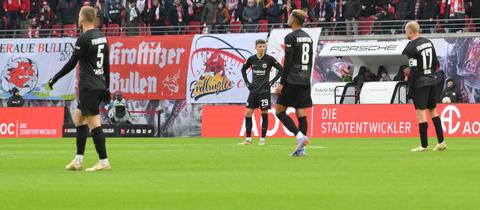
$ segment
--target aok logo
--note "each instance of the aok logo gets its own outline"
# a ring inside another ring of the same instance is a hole
[[[451,105],[447,105],[443,110],[441,114],[441,118],[443,123],[442,125],[443,131],[449,134],[453,134],[457,132],[460,127],[460,122],[461,114],[459,110],[456,106]]]
[[[14,135],[15,133],[15,124],[13,123],[0,123],[0,135]]]

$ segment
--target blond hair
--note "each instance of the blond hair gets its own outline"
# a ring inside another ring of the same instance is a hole
[[[416,34],[416,33],[420,33],[420,26],[417,21],[411,21],[407,23],[405,27],[406,31],[408,29],[410,32]]]
[[[83,6],[80,11],[80,13],[79,15],[83,17],[85,21],[89,23],[93,23],[95,22],[96,14],[96,9],[90,6]]]

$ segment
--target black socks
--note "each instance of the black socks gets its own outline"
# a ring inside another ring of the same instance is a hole
[[[297,135],[299,131],[294,122],[286,113],[287,112],[281,112],[276,114],[278,118],[283,124],[287,129],[295,135]],[[306,130],[306,127],[305,128]]]
[[[250,117],[245,117],[245,123],[246,133],[246,137],[249,138],[251,137],[252,123],[252,118]]]
[[[262,132],[261,137],[264,138],[266,137],[266,133],[268,129],[268,114],[263,114],[262,112]]]
[[[308,129],[307,118],[305,117],[302,117],[298,118],[298,120],[299,124],[298,129],[301,133],[302,131],[302,134],[307,135],[307,127]]]
[[[76,128],[76,139],[77,155],[84,155],[86,144],[88,132],[88,128],[87,125],[82,125],[77,127]]]
[[[96,150],[99,156],[99,159],[105,159],[107,158],[107,154],[105,142],[105,137],[104,135],[101,127],[96,127],[91,131],[92,135]]]
[[[427,134],[428,128],[428,122],[422,122],[424,123],[419,123],[419,129],[420,133],[421,145],[423,148],[427,148],[428,144],[428,138]]]
[[[440,117],[437,116],[437,117],[432,118],[432,121],[435,127],[436,135],[437,135],[438,143],[442,143],[444,140],[442,125]]]

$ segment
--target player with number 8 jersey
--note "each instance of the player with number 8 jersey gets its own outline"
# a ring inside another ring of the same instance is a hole
[[[277,101],[276,114],[280,120],[289,131],[296,135],[297,141],[297,147],[291,155],[296,157],[301,156],[305,156],[305,147],[309,142],[306,137],[307,129],[306,108],[312,107],[311,90],[310,84],[311,76],[313,52],[313,40],[306,32],[302,30],[302,26],[308,14],[301,10],[294,10],[289,17],[288,24],[294,30],[286,36],[284,41],[285,45],[285,50],[284,73],[282,76],[280,84],[276,91],[278,97]],[[291,118],[286,113],[287,107],[292,107],[296,109],[296,113],[299,123],[298,128]]]

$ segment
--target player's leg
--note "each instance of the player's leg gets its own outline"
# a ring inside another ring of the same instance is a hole
[[[422,87],[424,88],[419,88],[414,90],[413,98],[419,129],[421,144],[420,146],[411,150],[412,152],[426,151],[428,146],[428,138],[427,134],[428,128],[428,124],[427,120],[426,113],[428,102],[428,87]]]
[[[436,88],[432,87],[431,92],[429,96],[428,104],[429,114],[431,118],[434,125],[438,141],[438,143],[433,150],[436,151],[442,151],[446,149],[446,144],[444,141],[443,131],[442,124],[440,117],[438,115],[436,107],[436,97],[434,97],[438,94],[436,92]]]
[[[301,134],[307,135],[307,131],[308,125],[306,115],[306,109],[302,108],[296,110],[296,115],[299,123],[298,130],[303,133]]]
[[[271,97],[270,93],[265,93],[267,94],[263,94],[260,101],[260,107],[262,111],[262,122],[261,127],[262,131],[261,136],[259,143],[259,145],[263,145],[265,144],[265,140],[268,128],[268,110],[271,109]]]
[[[83,168],[83,160],[86,143],[88,132],[88,128],[86,124],[86,121],[82,114],[81,110],[77,108],[74,113],[73,120],[76,127],[76,147],[77,151],[76,154],[75,159],[70,162],[65,168],[68,170],[82,170]]]
[[[262,109],[262,118],[261,131],[262,129],[261,137],[259,143],[259,145],[264,145],[265,143],[266,135],[268,128],[268,109]]]
[[[299,132],[297,127],[294,122],[292,118],[286,114],[286,111],[287,107],[283,105],[279,104],[277,104],[276,107],[276,115],[277,117],[287,129],[295,135],[297,135]]]
[[[104,134],[101,127],[101,119],[99,114],[95,114],[97,115],[86,116],[87,123],[88,125],[91,130],[92,137],[95,145],[95,148],[98,154],[100,160],[96,165],[92,167],[87,169],[87,171],[94,171],[107,170],[111,168],[108,160],[106,146],[106,142]]]
[[[246,137],[244,141],[238,144],[243,145],[248,145],[252,144],[251,135],[252,127],[253,123],[252,122],[252,118],[254,111],[254,109],[250,108],[246,108],[245,115],[245,121]]]

